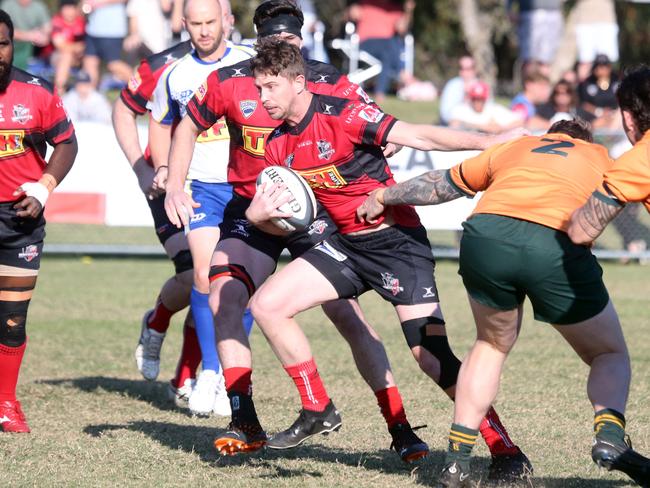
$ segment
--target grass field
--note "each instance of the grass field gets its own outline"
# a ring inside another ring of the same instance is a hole
[[[180,344],[180,316],[175,319],[163,348],[161,381],[148,383],[141,379],[132,358],[141,315],[153,302],[157,287],[171,271],[171,264],[161,260],[109,260],[46,258],[28,320],[29,343],[19,385],[19,394],[33,431],[31,435],[2,435],[0,442],[0,486],[147,486],[284,487],[325,486],[352,487],[433,486],[442,463],[451,416],[451,405],[418,370],[410,356],[390,307],[371,293],[361,299],[369,318],[383,337],[412,423],[429,425],[421,434],[431,447],[432,455],[416,466],[405,466],[389,448],[390,441],[374,398],[355,371],[348,348],[318,310],[299,317],[312,342],[322,376],[344,419],[342,431],[283,454],[265,451],[251,456],[220,458],[213,449],[211,440],[227,426],[226,418],[198,419],[171,408],[165,397],[166,381],[172,376]],[[535,464],[537,487],[628,487],[625,476],[598,471],[589,456],[592,416],[585,392],[586,368],[550,328],[532,321],[529,309],[520,341],[506,366],[497,408],[511,433]],[[634,374],[627,417],[630,433],[639,451],[650,454],[650,382],[650,355],[645,339],[649,330],[648,301],[650,286],[645,267],[605,265],[606,279],[623,320],[632,358]],[[259,331],[253,331],[255,401],[262,421],[270,433],[286,427],[294,420],[300,405],[296,392]],[[462,355],[474,337],[464,293],[453,262],[441,262],[437,274],[452,345]],[[486,447],[479,444],[473,464],[476,474],[484,472],[489,460]]]

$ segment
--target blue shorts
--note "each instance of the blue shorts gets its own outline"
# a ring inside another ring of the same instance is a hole
[[[231,185],[227,183],[209,183],[193,180],[189,184],[189,193],[193,200],[202,205],[194,210],[194,216],[191,220],[189,226],[189,231],[203,227],[218,227],[223,220],[224,212],[225,207],[231,199],[233,194]]]

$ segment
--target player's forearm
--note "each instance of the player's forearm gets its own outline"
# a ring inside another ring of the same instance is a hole
[[[494,141],[493,136],[479,134],[437,126],[426,125],[422,124],[411,124],[400,121],[398,121],[393,127],[388,135],[388,142],[405,145],[419,150],[426,151],[436,150],[443,151],[468,150],[481,150],[490,146]]]
[[[576,244],[589,245],[600,236],[610,221],[614,219],[622,210],[623,206],[608,203],[592,195],[584,205],[572,214],[567,232],[571,240]]]
[[[150,120],[148,136],[149,138],[149,146],[154,169],[156,170],[163,166],[168,166],[172,135],[171,132],[171,126],[165,126],[152,119]]]
[[[167,191],[178,190],[182,190],[187,175],[199,130],[189,118],[185,117],[178,126],[172,138],[170,151],[168,159],[168,168]]]
[[[446,170],[434,170],[427,173],[387,188],[377,193],[377,198],[379,202],[385,205],[398,205],[402,204],[415,205],[434,205],[454,200],[463,196],[456,188],[449,183],[446,176]]]
[[[57,185],[61,183],[72,167],[78,151],[78,147],[76,137],[73,136],[71,140],[56,145],[50,157],[46,168],[43,174],[48,174],[53,177]]]
[[[112,114],[112,121],[117,140],[130,165],[133,167],[139,159],[143,158],[143,153],[140,144],[136,120],[136,114],[130,109],[126,105],[119,97],[115,103]]]

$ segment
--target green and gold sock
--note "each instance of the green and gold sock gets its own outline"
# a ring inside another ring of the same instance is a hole
[[[618,443],[624,440],[625,432],[625,418],[623,414],[613,409],[603,409],[595,413],[594,422],[594,431],[597,438],[611,442]]]
[[[449,443],[446,458],[446,464],[457,462],[463,471],[468,472],[469,468],[471,451],[475,444],[479,433],[478,429],[471,429],[458,424],[452,424],[449,435]]]

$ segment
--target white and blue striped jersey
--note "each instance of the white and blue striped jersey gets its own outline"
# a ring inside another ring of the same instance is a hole
[[[162,125],[175,125],[186,113],[186,106],[196,90],[205,80],[211,72],[225,66],[229,66],[255,56],[255,51],[248,46],[240,45],[228,41],[224,55],[217,61],[207,62],[200,59],[194,50],[167,67],[159,79],[149,105],[152,117]],[[227,182],[227,170],[229,155],[229,133],[223,117],[209,129],[201,133],[197,139],[188,174],[188,180],[197,180],[210,183],[220,183]]]

